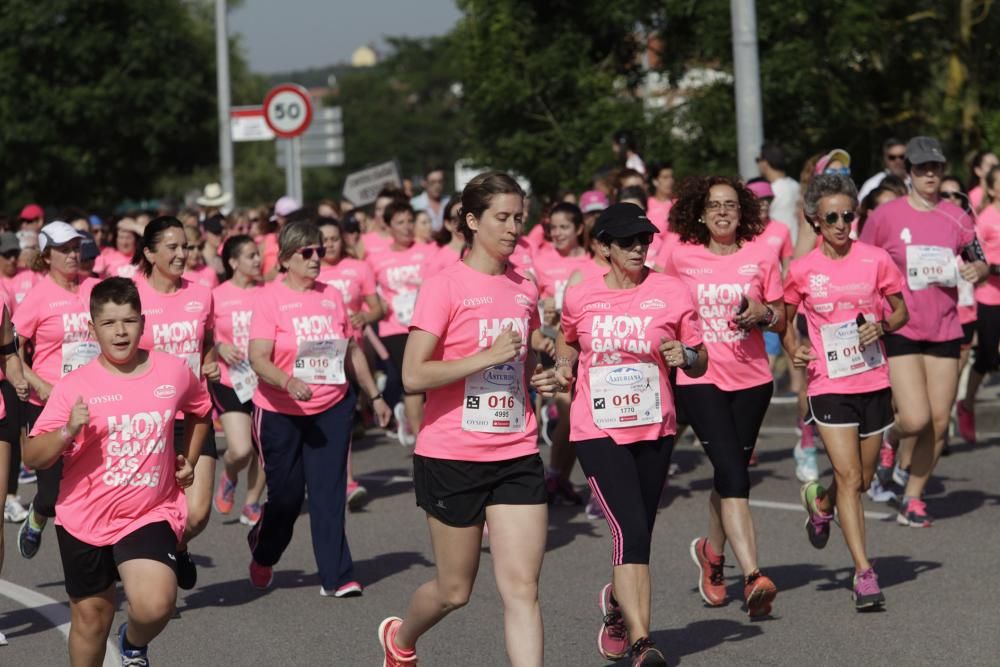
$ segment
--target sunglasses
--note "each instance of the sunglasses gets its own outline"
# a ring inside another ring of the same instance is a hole
[[[831,226],[835,224],[840,220],[843,220],[845,224],[850,225],[855,220],[856,214],[852,211],[846,211],[839,213],[834,211],[826,214],[823,219],[827,225]]]
[[[11,250],[2,254],[3,257],[9,260],[14,260],[18,259],[20,254],[20,250]]]
[[[321,259],[326,256],[326,248],[322,246],[311,246],[302,248],[296,251],[296,254],[300,254],[304,260],[310,260],[314,254]]]
[[[893,161],[901,161],[905,159],[905,153],[901,154],[887,154],[886,158]]]
[[[850,176],[850,169],[847,167],[843,167],[835,168],[829,167],[824,170],[824,174],[833,175]]]
[[[650,232],[644,232],[621,238],[614,238],[610,239],[610,242],[622,249],[630,249],[636,245],[646,246],[650,245],[653,239],[653,234]]]
[[[957,201],[963,201],[966,199],[966,195],[958,191],[953,191],[949,192],[941,191],[940,193],[940,197]]]

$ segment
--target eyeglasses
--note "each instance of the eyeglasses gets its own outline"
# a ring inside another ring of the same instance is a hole
[[[899,154],[887,154],[886,159],[894,161],[901,161],[905,159],[905,153],[901,153]]]
[[[716,212],[720,210],[735,211],[739,209],[739,203],[733,200],[721,201],[714,200],[706,202],[704,210]]]
[[[823,219],[827,225],[835,225],[839,220],[843,220],[845,224],[849,225],[856,219],[856,214],[852,211],[844,211],[840,213],[833,211],[826,214]]]
[[[304,260],[310,260],[314,254],[321,259],[326,256],[326,248],[322,246],[312,246],[301,248],[294,252],[301,255]]]
[[[841,167],[837,168],[829,167],[824,170],[824,174],[846,176],[850,176],[850,169],[847,167]]]
[[[962,202],[967,199],[966,195],[958,191],[940,191],[940,197],[957,201]]]
[[[650,232],[642,232],[631,236],[620,238],[612,238],[610,242],[622,249],[630,249],[636,245],[647,246],[651,244],[654,235]]]

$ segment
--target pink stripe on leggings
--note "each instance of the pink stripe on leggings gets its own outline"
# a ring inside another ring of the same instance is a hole
[[[619,523],[610,510],[610,508],[599,488],[598,482],[595,477],[588,477],[587,480],[592,492],[597,499],[602,508],[612,534],[613,540],[613,565],[621,565],[623,560],[623,534]]]

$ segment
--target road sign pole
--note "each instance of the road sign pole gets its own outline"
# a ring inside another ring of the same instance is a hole
[[[294,172],[293,170],[295,189],[293,195],[298,202],[304,203],[302,173],[301,146],[301,140],[300,136],[296,136],[291,139],[292,150],[292,154],[294,162]]]
[[[742,177],[747,178],[757,175],[756,157],[763,141],[762,105],[759,68],[755,0],[731,0],[731,18],[733,35],[734,71],[739,170]]]
[[[215,9],[217,64],[217,96],[219,127],[219,149],[220,179],[223,191],[232,194],[231,206],[236,207],[236,197],[234,179],[234,160],[230,121],[230,86],[227,17],[227,0],[216,0]]]

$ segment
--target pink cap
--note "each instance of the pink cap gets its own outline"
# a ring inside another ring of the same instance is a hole
[[[19,216],[21,220],[35,220],[40,218],[44,218],[44,211],[38,204],[28,204],[22,208]]]
[[[301,204],[294,198],[290,196],[283,196],[276,201],[274,209],[275,215],[284,217],[301,208]]]
[[[579,201],[582,212],[585,213],[598,212],[608,208],[609,204],[607,197],[603,192],[594,190],[584,192],[581,196]]]
[[[771,186],[767,181],[757,181],[755,182],[749,183],[745,186],[759,198],[774,198],[775,195]]]

